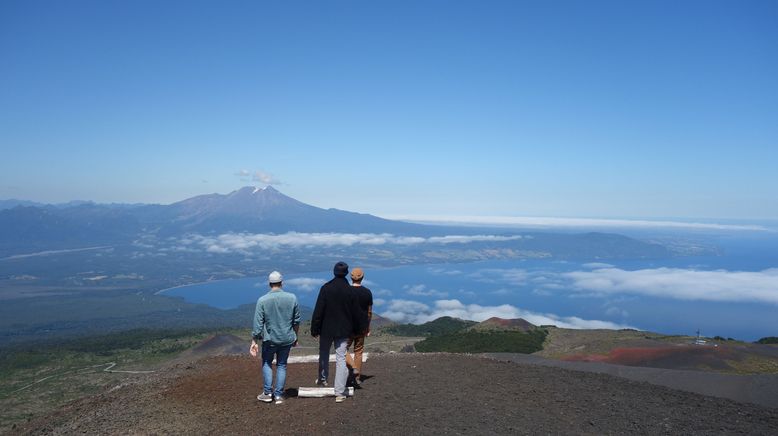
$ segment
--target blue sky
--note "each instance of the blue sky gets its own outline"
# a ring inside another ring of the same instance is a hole
[[[577,217],[778,218],[778,3],[771,1],[705,1],[674,2],[387,1],[383,2],[0,1],[0,197],[52,202],[83,198],[104,202],[171,202],[202,193],[227,192],[253,182],[239,172],[269,174],[282,192],[310,204],[385,215],[497,215]]]

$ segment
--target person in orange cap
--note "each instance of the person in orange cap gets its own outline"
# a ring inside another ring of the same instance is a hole
[[[346,361],[351,373],[350,378],[353,385],[358,386],[361,384],[362,357],[364,348],[365,339],[370,333],[370,322],[372,318],[372,312],[373,298],[370,289],[362,285],[364,273],[362,268],[356,267],[351,272],[352,288],[357,297],[359,305],[361,320],[360,324],[363,326],[363,330],[348,339],[347,349],[353,345],[354,357],[352,360],[350,352],[346,354]]]

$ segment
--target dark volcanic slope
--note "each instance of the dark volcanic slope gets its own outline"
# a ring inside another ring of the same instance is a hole
[[[602,362],[562,361],[564,360],[548,359],[534,355],[507,353],[488,353],[484,355],[498,360],[568,369],[580,371],[608,374],[631,380],[645,382],[709,396],[732,399],[738,402],[757,404],[778,410],[778,374],[757,374],[741,375],[721,373],[709,371],[669,369],[663,368],[618,365]]]
[[[102,395],[76,402],[51,415],[36,420],[18,431],[25,433],[73,433],[279,434],[476,434],[778,434],[778,414],[776,410],[625,380],[602,374],[592,374],[492,360],[474,356],[437,354],[397,354],[379,356],[366,362],[363,372],[369,377],[354,398],[337,405],[332,398],[294,398],[294,390],[287,391],[291,398],[283,405],[259,403],[255,398],[260,382],[258,362],[246,356],[211,358],[189,366],[179,366],[166,373],[153,376],[145,382],[109,390]],[[291,364],[287,387],[310,386],[315,374],[315,364]]]

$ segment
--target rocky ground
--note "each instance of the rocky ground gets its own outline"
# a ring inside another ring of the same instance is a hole
[[[466,355],[414,354],[380,354],[365,364],[364,372],[368,377],[354,397],[338,405],[333,398],[295,398],[297,386],[312,386],[317,364],[293,364],[289,366],[287,400],[283,405],[260,403],[256,399],[261,381],[258,361],[247,356],[225,356],[208,358],[191,363],[179,363],[162,371],[123,385],[108,386],[103,394],[76,401],[51,414],[36,419],[12,430],[16,434],[331,434],[347,432],[358,434],[759,434],[778,434],[778,409],[769,408],[691,393],[596,373],[587,373]]]

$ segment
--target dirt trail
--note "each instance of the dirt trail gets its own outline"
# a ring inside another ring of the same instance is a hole
[[[287,391],[289,399],[282,405],[260,403],[255,399],[261,382],[258,362],[246,356],[216,357],[189,364],[180,364],[166,373],[151,374],[142,382],[107,390],[103,394],[77,401],[16,431],[23,434],[73,434],[161,433],[186,434],[332,434],[350,431],[359,434],[766,434],[778,434],[778,410],[680,391],[603,374],[577,372],[564,369],[500,361],[476,356],[439,354],[390,354],[371,357],[363,371],[368,377],[355,397],[337,405],[332,398],[296,398],[294,388]],[[315,362],[289,365],[287,387],[311,386],[316,370]]]

